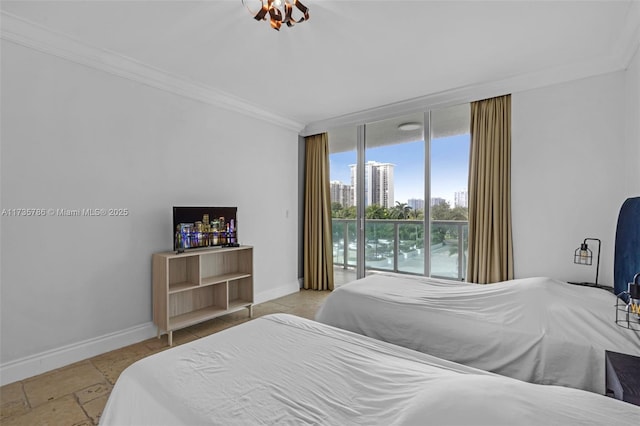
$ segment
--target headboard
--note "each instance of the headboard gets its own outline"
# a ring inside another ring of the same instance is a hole
[[[626,199],[621,208],[617,223],[615,245],[614,274],[614,291],[616,295],[623,291],[627,291],[627,286],[629,282],[633,281],[634,275],[640,272],[640,197],[635,197]]]

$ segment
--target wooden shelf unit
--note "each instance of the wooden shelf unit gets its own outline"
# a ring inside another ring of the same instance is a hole
[[[152,254],[153,319],[158,329],[158,338],[163,334],[168,334],[169,345],[172,346],[172,332],[210,319],[246,308],[251,318],[254,298],[253,283],[253,248],[248,246],[188,251],[184,253],[166,252]]]

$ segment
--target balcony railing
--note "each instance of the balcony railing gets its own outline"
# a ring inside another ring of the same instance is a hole
[[[366,219],[365,224],[365,269],[422,275],[429,273],[425,270],[424,239],[424,222],[420,220],[394,220]],[[431,229],[430,260],[430,276],[464,280],[466,270],[468,226],[468,221],[450,221],[439,220],[430,222]],[[355,219],[332,219],[333,237],[333,260],[335,266],[345,268],[355,268],[357,260],[356,254],[357,242],[357,225]]]

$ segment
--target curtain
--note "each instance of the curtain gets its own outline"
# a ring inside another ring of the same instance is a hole
[[[500,97],[492,98],[471,103],[471,145],[469,179],[469,237],[467,281],[482,284],[491,283],[513,279],[513,264],[510,175],[511,151],[511,94]]]
[[[330,186],[329,179],[329,157],[328,135],[324,133],[305,138],[305,185],[304,208],[304,288],[318,290],[333,290],[333,273]]]

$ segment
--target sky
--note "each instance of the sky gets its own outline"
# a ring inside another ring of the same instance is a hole
[[[452,207],[455,192],[467,189],[468,181],[469,146],[470,134],[434,139],[431,142],[431,198],[439,197],[449,201]],[[394,171],[394,181],[395,201],[405,203],[411,198],[424,199],[424,141],[392,145],[367,149],[365,161],[375,161],[395,164]],[[350,165],[356,163],[356,150],[349,152],[343,152],[330,155],[330,173],[332,181],[338,180],[346,184],[350,183]]]

